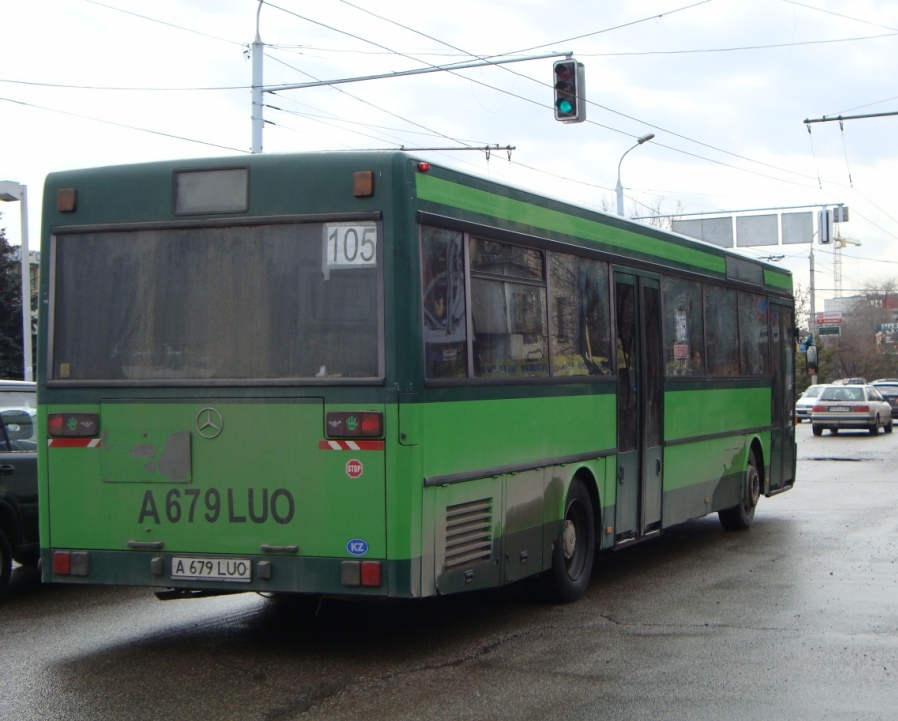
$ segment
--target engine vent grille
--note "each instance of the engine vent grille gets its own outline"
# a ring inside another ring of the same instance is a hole
[[[446,535],[445,570],[448,571],[459,567],[490,560],[492,548],[492,532],[493,498],[489,498],[446,507]]]

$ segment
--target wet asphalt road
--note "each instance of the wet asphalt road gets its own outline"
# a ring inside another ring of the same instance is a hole
[[[814,438],[805,423],[799,427],[799,482],[793,491],[762,501],[750,532],[724,533],[714,516],[670,529],[662,538],[597,561],[592,584],[584,600],[567,606],[544,605],[521,594],[495,592],[399,604],[326,602],[312,619],[301,609],[249,595],[162,603],[144,589],[42,586],[28,569],[16,568],[10,594],[0,601],[0,721],[104,721],[176,719],[286,721],[292,719],[686,719],[895,720],[898,712],[898,435],[844,434]]]

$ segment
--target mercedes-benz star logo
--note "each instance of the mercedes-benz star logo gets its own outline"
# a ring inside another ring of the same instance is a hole
[[[195,423],[198,433],[203,437],[207,439],[212,439],[216,437],[221,433],[223,426],[223,419],[220,413],[214,408],[208,407],[203,409],[197,414]]]

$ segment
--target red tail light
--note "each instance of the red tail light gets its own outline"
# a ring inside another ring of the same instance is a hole
[[[853,410],[857,412],[869,412],[871,408],[867,405],[857,405],[853,407]]]
[[[328,411],[326,415],[326,438],[377,438],[383,435],[383,414],[375,411]]]
[[[378,561],[363,561],[361,564],[361,586],[378,587],[381,585],[381,563]]]
[[[71,569],[71,555],[69,552],[61,551],[55,551],[53,554],[53,573],[57,575],[70,575]]]
[[[95,437],[99,435],[99,417],[97,413],[71,412],[73,413],[49,413],[48,418],[48,432],[51,437]]]
[[[823,412],[826,410],[826,406],[822,405],[814,405],[812,408],[812,412]]]

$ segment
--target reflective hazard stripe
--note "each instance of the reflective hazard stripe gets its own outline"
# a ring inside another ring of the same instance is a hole
[[[97,438],[50,438],[48,441],[48,447],[89,448],[93,448],[101,445],[101,439]]]
[[[319,442],[319,450],[352,450],[356,451],[377,450],[384,450],[384,441],[380,440],[360,440],[356,441],[346,440],[323,440]]]

